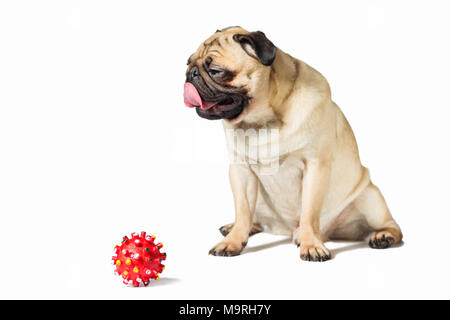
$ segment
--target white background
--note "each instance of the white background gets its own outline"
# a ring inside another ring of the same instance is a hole
[[[450,7],[447,1],[187,1],[1,1],[0,11],[0,298],[41,298],[223,299],[401,298],[450,298],[448,239],[450,219],[448,205],[450,177],[448,167],[450,46],[448,40]],[[208,250],[222,238],[216,229],[234,219],[232,197],[227,178],[227,161],[222,123],[201,119],[183,104],[182,93],[187,57],[216,29],[238,24],[251,31],[262,30],[278,47],[316,68],[329,79],[335,102],[341,107],[355,131],[363,164],[369,168],[374,182],[380,187],[394,216],[404,231],[404,246],[388,250],[372,250],[364,243],[327,243],[335,259],[321,264],[300,261],[298,248],[283,237],[261,234],[251,238],[242,256],[227,258],[207,256]],[[159,280],[144,288],[127,288],[114,274],[110,261],[114,245],[125,235],[143,230],[155,234],[167,253],[166,269]]]

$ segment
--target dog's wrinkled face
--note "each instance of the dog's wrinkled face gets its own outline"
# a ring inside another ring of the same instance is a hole
[[[221,119],[233,120],[241,115],[255,96],[262,81],[267,81],[270,66],[275,58],[276,48],[265,36],[262,32],[249,32],[239,27],[232,27],[219,30],[202,44],[195,53],[191,55],[188,61],[188,68],[186,74],[186,82],[184,88],[184,101],[186,106],[195,108],[199,116],[210,120]]]

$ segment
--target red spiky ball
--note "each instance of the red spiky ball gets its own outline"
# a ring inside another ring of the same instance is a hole
[[[121,245],[115,245],[115,256],[111,257],[116,269],[115,273],[123,278],[123,284],[131,284],[136,287],[140,285],[147,286],[151,279],[159,280],[159,274],[164,270],[165,266],[160,263],[166,259],[166,254],[159,251],[164,246],[160,243],[154,244],[155,237],[147,235],[145,232],[141,232],[141,234],[131,233],[131,239],[124,235]]]

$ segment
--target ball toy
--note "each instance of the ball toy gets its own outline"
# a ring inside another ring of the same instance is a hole
[[[144,231],[140,234],[134,233],[131,234],[131,239],[124,235],[121,245],[116,245],[114,248],[115,254],[112,258],[112,261],[115,267],[115,274],[121,276],[124,284],[128,285],[130,284],[136,287],[140,286],[148,286],[150,279],[159,280],[159,274],[164,270],[165,266],[160,263],[166,259],[166,254],[159,251],[164,246],[160,243],[154,244],[155,237],[147,235]]]

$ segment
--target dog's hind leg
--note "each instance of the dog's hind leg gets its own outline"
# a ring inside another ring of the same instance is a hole
[[[220,233],[224,236],[227,236],[231,230],[234,225],[234,223],[232,223],[223,226],[219,228]],[[253,225],[249,234],[249,236],[262,232],[265,229],[259,224],[253,224]]]
[[[377,249],[385,249],[402,241],[402,233],[398,225],[393,219],[384,199],[381,193],[377,187],[371,183],[366,188],[353,202],[354,205],[363,216],[365,217],[370,228],[375,231],[371,236],[369,242],[369,247]]]

